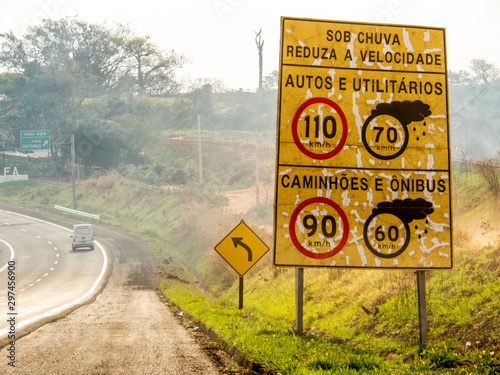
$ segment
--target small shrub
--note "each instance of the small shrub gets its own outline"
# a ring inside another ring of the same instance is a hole
[[[353,355],[350,357],[347,365],[349,369],[360,371],[371,371],[383,368],[383,360],[378,357],[371,355],[362,354],[360,355]]]
[[[427,349],[422,352],[422,357],[428,360],[431,365],[432,369],[447,368],[451,368],[459,366],[464,363],[463,359],[457,354],[451,351],[446,347],[444,348],[435,348]]]
[[[329,361],[322,359],[316,359],[308,363],[307,367],[316,370],[330,370],[334,369],[335,365]]]
[[[100,176],[96,181],[96,187],[100,189],[106,190],[111,189],[113,188],[118,179],[118,177],[114,175],[103,175],[105,176]]]

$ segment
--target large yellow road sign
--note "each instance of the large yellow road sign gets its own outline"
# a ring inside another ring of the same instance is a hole
[[[282,21],[278,121],[278,138],[274,234],[274,262],[276,266],[322,267],[326,266],[423,269],[452,267],[449,129],[445,29],[426,27],[352,23],[283,17]]]
[[[214,247],[215,251],[221,255],[226,261],[241,277],[268,252],[269,248],[246,224],[243,219],[229,234]]]

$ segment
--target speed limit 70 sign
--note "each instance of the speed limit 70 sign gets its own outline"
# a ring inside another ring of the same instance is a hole
[[[451,233],[451,199],[447,73],[444,29],[418,26],[402,26],[288,18],[282,17],[281,42],[275,209],[274,218],[274,265],[302,267],[406,268],[419,269],[452,268]]]

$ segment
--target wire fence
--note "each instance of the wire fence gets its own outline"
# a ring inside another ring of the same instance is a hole
[[[14,167],[19,174],[30,174],[30,176],[35,177],[45,176],[54,174],[55,167],[56,164],[50,158],[44,157],[36,157],[28,155],[14,155],[3,151],[0,156],[1,169],[0,170],[1,174],[6,174],[13,173]]]
[[[46,154],[23,154],[8,152],[0,152],[0,174],[12,174],[14,166],[19,174],[28,174],[32,177],[53,177],[60,178],[71,173],[71,167],[69,159],[50,157]],[[256,146],[258,141],[259,148],[276,149],[276,131],[270,131],[249,132],[243,131],[219,131],[203,130],[199,132],[196,130],[169,130],[164,132],[164,139],[171,141],[182,141],[197,142],[200,135],[202,142],[229,143],[240,145],[247,145]]]
[[[223,143],[234,143],[250,145],[256,145],[259,141],[259,147],[266,148],[276,148],[276,133],[271,131],[255,132],[229,131],[218,131],[202,130],[199,132],[196,130],[168,130],[164,133],[167,139],[173,141],[198,141],[198,137],[200,136],[202,142],[205,141]]]

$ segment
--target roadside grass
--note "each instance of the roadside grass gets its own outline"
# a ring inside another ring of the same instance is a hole
[[[325,370],[350,370],[342,373],[365,373],[370,370],[377,374],[386,367],[385,361],[377,356],[364,353],[355,348],[345,344],[334,343],[327,339],[322,339],[312,334],[306,335],[297,334],[291,327],[289,319],[274,318],[267,314],[261,309],[250,307],[238,309],[237,302],[213,297],[207,294],[201,295],[194,285],[181,284],[175,281],[162,281],[161,286],[166,295],[177,303],[179,307],[187,311],[196,318],[212,329],[228,342],[236,347],[245,355],[256,360],[261,366],[261,371],[268,373],[291,374],[323,374]]]
[[[308,330],[303,334],[299,334],[293,330],[293,293],[289,292],[291,298],[277,299],[258,306],[248,303],[250,299],[246,293],[244,307],[241,311],[237,306],[237,299],[217,298],[208,294],[201,294],[195,285],[188,285],[169,280],[161,282],[161,287],[165,294],[181,308],[209,327],[225,340],[239,349],[247,358],[252,359],[261,365],[261,372],[281,374],[412,374],[416,373],[435,374],[498,374],[500,363],[495,352],[465,347],[460,349],[454,340],[446,340],[445,345],[438,339],[421,350],[416,342],[401,342],[396,348],[386,344],[385,339],[369,344],[373,339],[373,333],[366,331],[366,337],[360,342],[359,335],[344,339],[325,332],[312,333]],[[282,314],[273,316],[272,311],[281,302]],[[304,311],[307,316],[307,304]]]
[[[238,310],[238,276],[212,248],[239,222],[239,218],[224,211],[223,201],[216,191],[193,187],[182,190],[165,190],[111,175],[79,182],[77,188],[79,210],[95,213],[102,213],[107,223],[121,226],[148,244],[157,261],[161,289],[168,298],[262,367],[262,372],[289,374],[500,374],[500,271],[500,242],[492,240],[480,245],[471,237],[481,238],[481,233],[472,233],[467,230],[469,224],[455,218],[458,229],[454,236],[454,270],[426,271],[429,330],[428,346],[420,348],[418,344],[418,324],[415,276],[412,271],[319,269],[305,270],[304,289],[304,335],[294,331],[294,269],[272,268],[271,254],[267,255],[244,276],[244,309]],[[72,206],[71,184],[36,181],[20,181],[0,185],[0,198],[36,207],[52,209],[54,204]],[[468,176],[467,186],[455,189],[455,206],[477,202],[462,214],[468,220],[487,220],[482,215],[489,207],[487,195],[477,184],[481,181]],[[272,239],[264,232],[257,232],[269,244]],[[496,223],[492,222],[485,232],[494,232]],[[254,216],[262,221],[267,217],[265,213]]]

